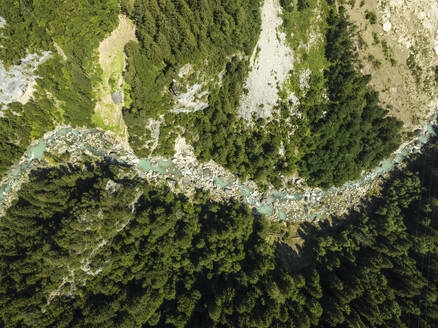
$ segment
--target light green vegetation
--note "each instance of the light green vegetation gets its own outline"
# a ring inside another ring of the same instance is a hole
[[[326,20],[329,7],[326,1],[322,0],[280,0],[283,7],[283,28],[287,36],[287,40],[294,54],[294,69],[291,73],[288,81],[285,86],[284,94],[287,95],[291,90],[299,98],[303,97],[308,86],[303,85],[303,75],[310,70],[313,79],[318,80],[323,79],[323,72],[327,67],[328,63],[325,54],[325,32],[327,28]]]
[[[128,138],[126,125],[123,120],[122,113],[123,99],[119,99],[117,105],[112,97],[113,94],[118,93],[122,96],[129,88],[123,81],[122,73],[124,72],[126,56],[124,50],[126,44],[131,40],[135,40],[135,26],[130,20],[123,16],[119,16],[119,26],[113,31],[109,37],[102,41],[98,49],[101,72],[101,81],[95,89],[97,101],[94,113],[92,117],[92,121],[96,126],[106,130],[110,130],[122,137],[127,142]]]

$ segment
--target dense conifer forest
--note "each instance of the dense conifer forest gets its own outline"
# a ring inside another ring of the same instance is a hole
[[[108,327],[304,327],[435,327],[438,319],[437,293],[438,267],[436,209],[438,205],[436,157],[438,145],[435,141],[425,154],[412,161],[406,170],[395,173],[380,196],[360,211],[343,218],[333,218],[336,227],[322,229],[310,224],[303,224],[301,230],[307,235],[304,251],[311,255],[311,260],[302,268],[288,265],[280,243],[267,243],[266,238],[270,225],[265,218],[253,214],[238,202],[222,203],[213,202],[206,193],[200,191],[192,199],[170,192],[167,187],[153,186],[137,178],[129,178],[129,168],[105,163],[84,163],[82,167],[62,167],[32,171],[31,180],[19,191],[19,197],[0,222],[0,323],[6,327]]]
[[[49,148],[41,160],[29,161],[30,173],[20,177],[21,187],[8,192],[10,203],[0,219],[0,327],[42,327],[285,328],[438,328],[438,168],[436,163],[438,144],[436,137],[388,178],[380,191],[342,217],[324,217],[318,222],[296,222],[299,238],[304,241],[298,254],[292,236],[278,233],[286,224],[264,216],[232,197],[227,202],[201,189],[188,196],[169,187],[164,178],[160,184],[141,178],[130,165],[134,160],[124,162],[102,155],[99,161],[85,155],[73,162],[50,161]],[[7,23],[0,29],[0,58],[6,69],[18,64],[27,54],[51,51],[51,57],[39,66],[35,91],[28,103],[10,102],[0,115],[0,177],[20,160],[29,145],[59,126],[97,128],[92,118],[98,98],[96,88],[102,81],[102,68],[98,63],[97,46],[118,26],[120,14],[135,23],[137,40],[125,45],[126,65],[122,72],[124,106],[119,115],[127,127],[129,146],[138,157],[173,156],[176,136],[185,137],[200,162],[213,160],[240,178],[254,180],[262,193],[267,187],[283,188],[287,177],[300,177],[311,187],[329,188],[355,179],[387,157],[401,144],[401,122],[389,116],[370,84],[371,77],[361,72],[350,22],[342,1],[322,0],[324,69],[309,76],[309,90],[299,98],[299,116],[291,116],[292,102],[280,100],[271,119],[256,118],[249,123],[237,114],[250,69],[250,61],[261,29],[260,0],[2,0],[0,14]],[[185,91],[178,81],[178,72],[187,64],[201,72],[208,89],[208,104],[198,112],[171,112],[176,91]],[[317,0],[280,0],[286,18],[282,28],[290,34],[295,25],[289,17],[300,17],[317,5]],[[144,146],[153,136],[147,125],[152,119],[161,124],[156,148],[151,152]]]
[[[213,160],[236,173],[243,179],[249,177],[262,185],[271,183],[280,188],[279,174],[290,175],[297,171],[312,186],[328,187],[358,178],[362,171],[375,167],[380,161],[397,148],[400,143],[401,122],[387,116],[387,111],[380,106],[377,93],[368,84],[371,77],[361,74],[356,66],[358,57],[351,39],[352,33],[344,8],[331,5],[327,18],[325,57],[329,64],[323,74],[312,74],[310,82],[311,89],[301,101],[300,110],[304,117],[300,119],[290,117],[289,104],[280,103],[279,116],[269,121],[260,119],[251,127],[237,115],[237,111],[248,72],[248,60],[232,53],[238,51],[250,56],[256,40],[257,16],[258,1],[247,1],[228,3],[218,12],[213,3],[203,2],[203,14],[175,16],[180,26],[185,19],[184,28],[166,29],[167,24],[160,24],[159,17],[166,17],[177,6],[169,2],[160,12],[154,1],[137,2],[135,9],[127,10],[136,21],[142,20],[138,33],[140,43],[130,43],[126,49],[130,59],[126,79],[131,86],[131,108],[125,110],[124,116],[129,128],[130,142],[136,152],[143,157],[149,155],[144,145],[149,135],[147,128],[147,119],[156,117],[168,107],[172,94],[160,92],[170,86],[174,70],[189,61],[195,63],[201,58],[209,61],[211,70],[219,73],[227,55],[233,57],[226,63],[220,87],[213,89],[208,100],[209,104],[206,109],[195,113],[174,115],[166,114],[166,123],[171,126],[182,126],[186,132],[185,136],[192,141],[197,157],[202,161]],[[159,154],[168,155],[173,153],[172,140],[175,130],[165,127],[161,132],[162,146],[157,149]],[[198,39],[198,48],[187,50],[178,45],[186,34],[193,35],[190,39]],[[217,15],[232,20],[221,24],[226,31],[211,30],[208,24],[217,24]],[[180,3],[182,13],[191,10],[196,13],[201,5],[196,2],[184,5]],[[207,35],[197,34],[199,24],[191,18],[203,19]],[[239,24],[241,8],[245,8],[247,18]],[[213,55],[205,56],[203,52],[204,43],[206,49],[214,48]],[[299,126],[293,138],[288,137],[293,125]],[[151,8],[155,21],[146,14],[145,8]],[[284,154],[279,156],[278,149],[282,143],[285,149]],[[167,46],[158,46],[156,42],[165,42]],[[295,11],[304,10],[299,5]],[[289,9],[290,2],[285,7]]]

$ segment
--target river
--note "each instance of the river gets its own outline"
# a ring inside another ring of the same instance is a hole
[[[389,158],[381,162],[379,166],[370,172],[364,174],[360,179],[346,183],[339,187],[333,187],[326,190],[308,187],[292,189],[260,191],[253,182],[249,181],[242,182],[231,173],[213,162],[200,163],[193,159],[193,156],[168,159],[162,158],[137,158],[133,152],[122,148],[109,134],[97,129],[76,129],[69,127],[61,127],[47,134],[42,138],[32,143],[19,162],[11,168],[3,179],[0,188],[0,214],[9,206],[14,195],[24,181],[28,171],[39,166],[41,161],[45,161],[45,155],[52,153],[60,154],[68,150],[77,158],[85,154],[96,159],[105,159],[117,164],[131,166],[139,176],[149,181],[161,181],[165,180],[177,191],[188,193],[194,192],[197,188],[201,188],[211,193],[213,198],[224,200],[231,198],[239,199],[262,214],[277,220],[292,220],[296,221],[309,220],[318,220],[328,215],[339,215],[366,194],[376,181],[402,163],[405,158],[414,152],[418,152],[434,133],[435,118],[413,140],[404,144]]]

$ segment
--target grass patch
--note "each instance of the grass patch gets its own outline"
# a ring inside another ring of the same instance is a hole
[[[294,52],[295,61],[294,66],[294,70],[291,75],[285,86],[288,90],[294,92],[298,98],[304,96],[304,90],[301,90],[300,81],[300,75],[307,70],[310,70],[312,75],[316,77],[323,78],[323,71],[327,66],[327,61],[325,57],[325,42],[324,35],[327,28],[326,19],[328,12],[328,6],[325,1],[313,0],[299,1],[301,0],[293,0],[291,1],[281,1],[283,8],[283,28],[287,38],[289,45]]]
[[[126,58],[124,50],[126,43],[135,39],[135,28],[132,22],[124,16],[120,16],[120,23],[116,30],[113,31],[109,37],[102,41],[98,49],[99,55],[99,61],[101,73],[101,80],[95,89],[97,100],[95,111],[92,117],[92,122],[98,127],[105,130],[109,130],[119,135],[127,140],[126,130],[126,126],[123,120],[122,113],[122,109],[123,103],[116,104],[112,98],[112,94],[117,91],[123,91],[123,79],[122,75],[125,67],[125,60]]]

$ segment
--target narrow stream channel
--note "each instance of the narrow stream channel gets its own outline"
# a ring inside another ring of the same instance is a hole
[[[421,149],[435,133],[435,118],[432,124],[427,125],[420,135],[410,142],[403,145],[389,158],[381,162],[379,166],[356,181],[347,182],[342,187],[333,187],[326,190],[307,188],[303,191],[295,192],[273,189],[263,193],[252,187],[254,183],[241,182],[230,173],[228,176],[215,176],[201,163],[194,169],[186,169],[179,166],[174,160],[138,158],[131,152],[124,150],[120,147],[116,149],[114,144],[104,137],[105,133],[99,129],[84,130],[74,129],[69,127],[59,128],[55,131],[48,134],[28,148],[21,160],[15,167],[11,169],[2,181],[0,188],[0,213],[3,208],[8,194],[27,171],[33,162],[44,159],[46,153],[60,145],[73,146],[83,154],[89,154],[102,159],[109,158],[114,162],[124,165],[131,165],[142,178],[170,179],[172,181],[182,181],[189,188],[201,187],[222,199],[238,198],[252,208],[256,209],[259,213],[278,220],[318,220],[329,214],[334,214],[323,204],[331,202],[338,195],[346,195],[359,188],[368,189],[364,187],[373,183],[378,177],[383,176],[399,165],[410,154]],[[90,140],[95,140],[98,135],[99,145],[91,145]]]

